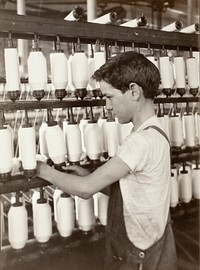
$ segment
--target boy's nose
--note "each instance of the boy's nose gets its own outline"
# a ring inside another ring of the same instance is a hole
[[[106,109],[109,110],[113,109],[112,106],[111,102],[107,97],[106,100]]]

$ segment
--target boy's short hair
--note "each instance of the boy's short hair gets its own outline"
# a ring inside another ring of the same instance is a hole
[[[139,53],[132,51],[127,52],[118,54],[117,56],[112,57],[94,73],[93,78],[98,81],[102,80],[110,84],[115,88],[125,93],[129,88],[130,83],[135,83],[139,85],[143,90],[143,94],[145,98],[154,99],[158,95],[159,91],[158,89],[160,81],[160,75],[159,71],[156,66],[143,55]]]

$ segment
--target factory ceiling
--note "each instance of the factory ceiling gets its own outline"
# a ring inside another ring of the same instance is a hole
[[[199,22],[199,0],[142,0],[117,0],[97,0],[97,17],[109,12],[109,11],[114,10],[118,13],[120,19],[125,20],[133,18],[143,14],[148,17],[151,22],[155,24],[158,17],[157,12],[162,16],[162,25],[164,25],[168,22],[180,19],[186,23],[194,23]],[[87,21],[87,0],[61,0],[63,1],[55,0],[25,0],[26,8],[26,15],[41,17],[56,18],[63,18],[76,6],[81,6],[85,11],[85,16],[81,19]],[[17,7],[17,0],[0,0],[0,12],[16,13]],[[189,21],[187,20],[189,15]]]

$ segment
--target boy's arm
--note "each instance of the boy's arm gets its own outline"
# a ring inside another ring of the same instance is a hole
[[[90,197],[94,194],[102,190],[127,175],[131,171],[127,164],[122,161],[118,156],[115,156],[93,172],[89,174],[83,176],[79,176],[70,174],[63,172],[58,171],[44,163],[38,161],[37,170],[37,175],[41,178],[48,181],[54,185],[58,187],[65,192],[69,194],[78,196],[86,199]]]

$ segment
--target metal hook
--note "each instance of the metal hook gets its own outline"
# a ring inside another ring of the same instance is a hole
[[[135,51],[135,44],[136,43],[132,42],[132,50]]]
[[[32,42],[32,48],[34,49],[38,49],[39,47],[39,38],[35,32],[34,34],[34,38]]]
[[[115,43],[115,49],[118,49],[118,45],[116,40]]]
[[[80,39],[81,38],[77,37],[77,51],[81,52],[79,51],[81,51],[81,46]]]
[[[147,45],[147,51],[148,49],[150,56],[151,54],[151,46],[149,42]]]
[[[56,41],[54,39],[53,44],[53,51],[56,51],[57,47],[56,45]]]
[[[60,42],[60,38],[57,34],[56,39],[59,44]]]
[[[61,50],[60,37],[58,36],[56,36],[56,50]]]
[[[179,45],[177,45],[177,56],[180,56]]]
[[[74,55],[75,49],[75,45],[73,41],[71,44],[71,49],[72,55]]]
[[[90,44],[91,50],[91,57],[94,58],[94,51],[93,44]]]
[[[164,44],[162,44],[162,48],[161,53],[164,57],[165,56],[167,55],[167,52],[165,48]]]
[[[118,46],[117,41],[115,41],[114,48],[114,54],[118,54],[119,50]]]
[[[100,40],[98,38],[95,43],[95,49],[98,53],[100,50]]]
[[[14,47],[13,46],[12,33],[9,31],[8,36],[8,47],[10,48]]]
[[[192,45],[191,47],[190,45],[190,51],[189,51],[191,59],[193,56]]]

